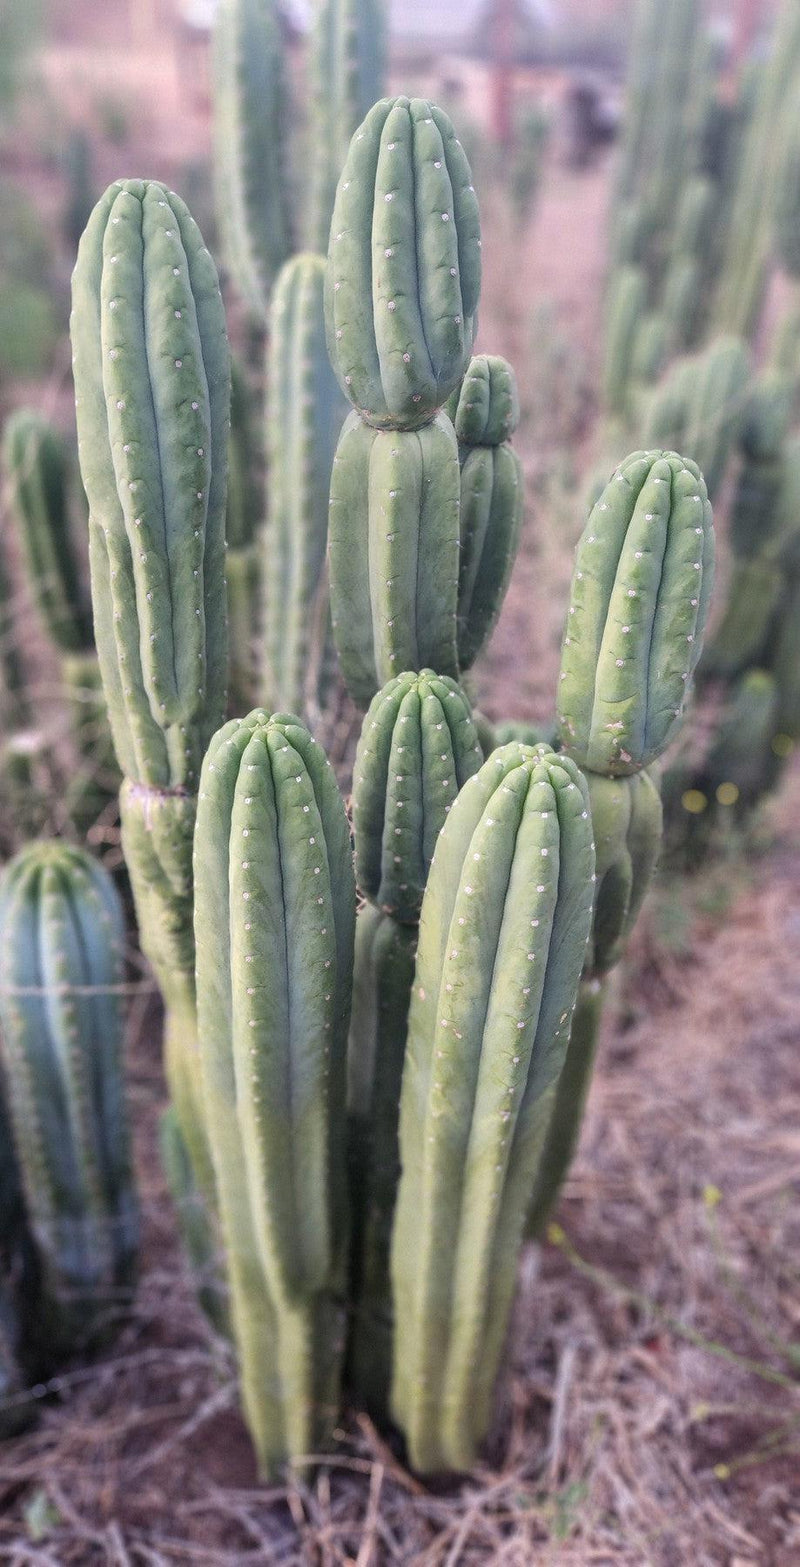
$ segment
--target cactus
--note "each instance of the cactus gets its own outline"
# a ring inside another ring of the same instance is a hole
[[[491,757],[460,794],[439,839],[424,900],[410,1014],[400,1113],[401,1174],[393,1236],[392,1267],[396,1327],[392,1405],[405,1434],[412,1464],[423,1472],[469,1465],[488,1426],[495,1378],[513,1292],[516,1258],[541,1135],[542,1111],[562,1065],[590,921],[594,857],[585,782],[570,759],[513,744]]]
[[[696,371],[688,404],[685,428],[682,438],[682,448],[702,471],[709,497],[714,500],[718,492],[730,453],[740,433],[748,406],[749,357],[741,341],[733,337],[722,337],[715,340],[696,362]]]
[[[635,453],[622,464],[594,508],[578,546],[562,655],[559,724],[562,745],[583,768],[610,775],[623,775],[645,768],[664,748],[676,728],[701,647],[712,581],[714,550],[711,511],[698,467],[673,453]]]
[[[326,253],[337,184],[353,133],[382,92],[386,53],[385,22],[380,0],[320,0],[315,12],[311,44],[310,75],[311,123],[311,183],[306,229],[306,244],[310,251]]]
[[[660,313],[651,311],[640,320],[633,342],[630,363],[630,374],[632,381],[644,383],[648,387],[658,378],[665,360],[668,344],[668,333],[664,318]]]
[[[124,181],[113,184],[99,201],[83,236],[73,277],[72,335],[80,465],[89,505],[90,561],[97,647],[115,750],[125,778],[121,796],[123,847],[131,876],[143,946],[153,964],[167,1004],[166,1061],[170,1090],[199,1182],[209,1185],[210,1169],[198,1100],[195,1025],[191,850],[199,766],[211,735],[224,717],[227,658],[224,571],[224,524],[229,405],[229,361],[222,304],[214,265],[185,204],[155,181]]]
[[[292,249],[291,195],[285,161],[284,140],[289,103],[279,7],[274,0],[222,0],[217,9],[213,45],[214,91],[214,151],[217,216],[226,261],[244,302],[256,318],[265,320],[272,281]]]
[[[403,924],[368,902],[359,912],[356,924],[352,1015],[348,1054],[348,1083],[349,1165],[352,1220],[350,1292],[352,1312],[346,1378],[375,1419],[387,1419],[393,1337],[393,1313],[389,1270],[393,1219],[400,1170],[398,1114],[417,937],[416,924]]]
[[[70,511],[70,462],[65,445],[51,425],[38,413],[20,408],[7,421],[3,436],[3,468],[10,491],[28,577],[37,608],[53,642],[64,654],[93,650],[92,618],[83,580],[83,563],[73,538]]]
[[[626,413],[628,404],[628,386],[635,340],[647,307],[646,277],[640,267],[627,266],[621,269],[615,277],[608,302],[604,367],[603,372],[603,402],[609,413],[622,416]]]
[[[557,742],[556,726],[554,721],[543,725],[522,721],[505,721],[495,725],[493,751],[514,741],[533,747],[544,744],[555,749]]]
[[[346,420],[335,456],[331,480],[329,533],[331,606],[334,634],[342,672],[353,700],[365,708],[377,690],[400,671],[429,668],[455,679],[458,675],[457,637],[460,483],[458,449],[452,425],[443,413],[416,431],[378,431],[354,413]]]
[[[671,353],[683,352],[692,346],[696,338],[700,303],[701,280],[699,263],[696,257],[679,253],[674,258],[665,278],[661,310],[667,345]]]
[[[785,271],[794,279],[800,279],[800,133],[798,129],[797,111],[800,104],[800,94],[795,94],[793,109],[787,118],[785,142],[781,154],[778,169],[775,202],[775,234],[779,260]]]
[[[423,100],[400,97],[375,104],[352,139],[339,184],[333,214],[325,301],[330,357],[343,390],[363,419],[376,426],[411,430],[429,421],[462,379],[472,348],[480,283],[480,242],[477,204],[467,159],[446,114]]]
[[[376,695],[365,718],[354,769],[353,811],[357,883],[361,893],[399,921],[417,921],[435,843],[458,791],[481,764],[481,752],[468,701],[456,683],[426,670],[417,675],[408,672],[395,678]]]
[[[761,662],[782,591],[783,577],[778,561],[765,554],[765,558],[734,560],[724,613],[709,643],[702,665],[704,675],[731,678],[750,666]]]
[[[326,349],[323,298],[325,263],[321,256],[299,255],[287,262],[276,283],[270,319],[269,384],[267,398],[267,446],[270,476],[267,526],[264,536],[264,571],[266,646],[265,694],[277,709],[301,712],[305,704],[305,682],[313,624],[314,603],[322,580],[326,549],[331,472],[337,440],[348,408],[332,372]]]
[[[136,1266],[138,1227],[121,1068],[122,1020],[120,992],[124,975],[124,922],[119,898],[107,873],[82,852],[58,841],[28,844],[7,867],[0,882],[0,1014],[9,1107],[27,1211],[42,1276],[43,1318],[51,1352],[66,1352],[109,1326],[111,1314],[130,1299]]]
[[[195,914],[199,1032],[204,1105],[213,1155],[229,1268],[232,1322],[240,1363],[244,1408],[264,1472],[316,1450],[336,1410],[346,1219],[344,1124],[346,1041],[350,1006],[355,898],[347,818],[325,755],[296,719],[255,711],[245,720],[234,720],[219,730],[204,761],[197,817]]]
[[[645,449],[656,447],[666,450],[681,450],[688,417],[691,394],[696,372],[694,358],[684,357],[674,362],[665,377],[654,390],[642,417],[642,441]]]
[[[192,1279],[200,1305],[207,1319],[219,1334],[229,1338],[231,1333],[226,1286],[221,1277],[217,1234],[210,1220],[205,1195],[199,1187],[175,1110],[171,1105],[162,1114],[159,1121],[159,1148],[167,1187],[175,1208],[180,1236],[190,1264]]]
[[[557,1083],[545,1141],[536,1173],[527,1221],[528,1234],[540,1234],[555,1201],[575,1151],[593,1069],[605,992],[605,978],[622,956],[653,875],[661,844],[662,812],[659,790],[646,772],[620,778],[605,777],[589,772],[587,778],[596,856],[596,881],[590,938],[563,1071]]]
[[[519,543],[524,499],[521,463],[509,443],[519,421],[519,405],[514,371],[507,361],[496,356],[483,355],[472,358],[460,390],[454,413],[454,427],[459,446],[461,477],[460,533],[461,550],[458,591],[458,660],[462,671],[470,668],[488,639],[500,612]]]
[[[710,800],[733,809],[740,816],[774,786],[781,767],[780,754],[772,747],[775,736],[782,730],[780,708],[780,688],[774,676],[763,669],[754,669],[747,672],[734,687],[718,728],[701,779],[701,785]]]
[[[229,656],[229,699],[234,707],[251,707],[256,683],[256,646],[258,631],[259,571],[259,549],[256,539],[261,520],[261,500],[256,480],[257,456],[253,434],[249,390],[243,369],[231,362],[230,433],[228,447],[228,478],[226,512],[226,567]]]

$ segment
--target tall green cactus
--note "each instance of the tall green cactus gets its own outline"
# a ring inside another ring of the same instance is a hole
[[[619,468],[593,509],[578,547],[562,655],[559,712],[562,745],[583,768],[611,775],[623,775],[645,768],[663,749],[678,725],[690,679],[699,658],[713,575],[714,546],[711,511],[698,467],[674,453],[634,453]]]
[[[229,682],[229,700],[234,708],[249,708],[254,700],[256,680],[256,651],[259,623],[259,546],[257,538],[262,518],[261,488],[258,482],[258,457],[254,438],[250,391],[244,370],[231,361],[231,400],[226,513],[226,561],[228,633],[230,663]]]
[[[266,441],[269,469],[268,517],[263,539],[266,655],[263,679],[265,697],[277,710],[304,711],[306,674],[314,628],[314,607],[323,575],[327,541],[332,462],[347,406],[335,379],[326,349],[323,297],[325,262],[322,256],[302,254],[288,261],[277,279],[270,316]]]
[[[292,250],[292,206],[285,142],[289,100],[286,63],[283,56],[282,19],[277,0],[221,0],[216,13],[213,46],[214,92],[214,153],[217,214],[225,259],[245,303],[256,318],[265,320],[272,280]]]
[[[614,278],[607,307],[605,358],[603,372],[603,398],[605,406],[612,415],[625,416],[628,408],[628,394],[634,346],[638,329],[647,309],[647,294],[646,277],[641,267],[628,266],[622,269]]]
[[[198,1097],[195,1027],[191,847],[199,769],[209,738],[224,717],[227,665],[224,565],[224,526],[230,383],[225,324],[215,266],[184,203],[158,182],[116,181],[97,204],[81,242],[73,280],[72,338],[81,471],[89,505],[90,560],[97,648],[116,753],[125,778],[121,798],[123,845],[131,877],[143,945],[152,962],[168,1005],[166,1056],[171,1095],[199,1177],[211,1180]]]
[[[337,185],[351,137],[373,104],[381,97],[385,72],[386,32],[382,0],[318,0],[315,10],[309,63],[311,132],[310,147],[311,178],[306,226],[306,246],[310,251],[326,254]]]
[[[339,1360],[343,1343],[341,1297],[344,1285],[346,1220],[344,1117],[346,1044],[350,1005],[355,897],[347,818],[325,755],[297,720],[258,711],[224,726],[211,743],[203,768],[195,841],[198,1012],[204,1107],[216,1174],[230,1279],[232,1319],[240,1363],[245,1412],[263,1470],[313,1452],[335,1418]]]
[[[519,423],[519,403],[513,367],[499,356],[480,355],[470,361],[452,417],[458,442],[461,479],[460,538],[461,548],[458,593],[458,661],[462,671],[472,666],[497,622],[518,548],[523,514],[524,490],[521,464],[509,441]]]
[[[0,1018],[8,1102],[28,1218],[41,1273],[40,1326],[49,1352],[62,1352],[91,1339],[130,1298],[136,1268],[138,1226],[122,1075],[122,1014],[120,996],[124,974],[124,921],[119,899],[109,875],[87,855],[61,842],[40,842],[26,846],[7,867],[0,882]]]
[[[563,1062],[591,916],[594,858],[586,786],[574,763],[551,752],[511,744],[493,755],[460,794],[438,841],[423,906],[409,1023],[400,1115],[401,1173],[392,1250],[396,1324],[392,1402],[416,1468],[425,1471],[468,1466],[486,1432],[516,1274],[516,1259],[542,1134],[543,1114]]]

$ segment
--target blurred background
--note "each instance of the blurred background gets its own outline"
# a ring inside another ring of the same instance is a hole
[[[129,1022],[131,1095],[145,1226],[143,1288],[115,1360],[59,1393],[36,1432],[0,1449],[0,1560],[47,1564],[279,1561],[562,1562],[792,1564],[800,1560],[798,1365],[800,1361],[800,774],[800,17],[796,0],[640,0],[390,0],[390,90],[426,95],[448,110],[471,160],[482,213],[485,274],[478,349],[508,356],[519,378],[526,510],[522,547],[498,628],[474,679],[486,717],[549,724],[574,546],[599,487],[628,450],[672,446],[701,463],[713,495],[720,546],[714,616],[694,709],[665,768],[666,853],[611,1006],[581,1145],[548,1247],[527,1263],[514,1338],[504,1451],[466,1500],[412,1499],[371,1429],[352,1433],[351,1468],[333,1489],[292,1495],[285,1539],[306,1538],[305,1556],[277,1553],[274,1499],[258,1489],[229,1382],[218,1386],[181,1262],[154,1144],[163,1091],[151,991],[144,985]],[[185,199],[220,265],[212,164],[211,0],[0,0],[0,426],[24,406],[46,417],[71,449],[74,429],[68,326],[70,276],[80,235],[97,196],[119,175],[163,179]],[[113,870],[120,862],[113,762],[102,756],[91,702],[77,731],[61,653],[33,592],[7,475],[0,502],[0,848],[5,858],[31,833],[83,834]],[[298,192],[306,176],[304,78],[311,7],[288,0],[281,14],[295,91],[287,131]],[[244,304],[222,269],[230,337],[258,398],[260,347]],[[362,1554],[372,1492],[377,1471],[387,1538]],[[86,521],[76,489],[71,524],[79,540]]]

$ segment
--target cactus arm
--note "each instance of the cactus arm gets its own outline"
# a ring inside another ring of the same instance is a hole
[[[69,462],[63,441],[40,415],[20,408],[8,419],[3,434],[3,464],[10,487],[30,588],[42,619],[54,643],[63,652],[79,652],[93,648],[91,614],[83,593],[80,568],[72,540],[69,510]]]
[[[506,444],[492,448],[474,448],[465,453],[461,467],[461,559],[459,577],[459,622],[458,637],[459,661],[462,669],[469,668],[486,642],[498,619],[518,548],[523,516],[523,482],[520,460],[511,447]]]
[[[673,454],[639,453],[627,459],[598,500],[578,547],[562,661],[560,698],[562,742],[581,764],[602,773],[627,773],[647,765],[660,751],[675,728],[700,651],[713,571],[713,534],[710,508],[698,468]]]
[[[368,110],[382,95],[386,49],[386,27],[381,0],[319,0],[313,24],[310,66],[312,143],[309,206],[306,223],[308,249],[326,254],[337,185],[351,137]]]
[[[529,1135],[538,1102],[558,1074],[567,1042],[566,1022],[574,1001],[590,915],[593,855],[585,786],[574,766],[515,745],[492,757],[461,793],[437,846],[423,907],[402,1091],[400,1140],[403,1171],[398,1198],[392,1261],[396,1315],[393,1405],[407,1435],[413,1464],[421,1469],[461,1465],[471,1457],[482,1434],[473,1424],[471,1406],[497,1367],[476,1351],[495,1310],[506,1315],[510,1291],[508,1257],[502,1267],[495,1246],[499,1232],[520,1234],[525,1210],[516,1170],[530,1158]]]
[[[527,1234],[539,1237],[553,1207],[574,1155],[592,1076],[606,991],[606,980],[597,977],[581,980],[577,1002],[571,1023],[569,1046],[554,1100],[543,1147],[537,1166],[537,1177],[527,1221]]]

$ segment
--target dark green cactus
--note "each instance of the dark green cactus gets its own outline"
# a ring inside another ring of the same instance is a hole
[[[386,29],[382,0],[320,0],[315,9],[310,56],[311,180],[306,242],[309,250],[326,254],[337,184],[352,136],[372,105],[381,97],[385,75]]]
[[[256,681],[256,652],[259,616],[259,549],[257,538],[262,518],[262,503],[258,481],[258,454],[254,438],[249,388],[243,370],[231,362],[231,401],[226,512],[226,562],[228,637],[230,658],[229,699],[233,708],[249,708],[254,700]]]
[[[692,347],[696,339],[700,303],[701,281],[700,265],[696,257],[691,255],[677,254],[673,259],[665,279],[661,309],[667,347],[671,353],[682,352]]]
[[[454,409],[454,426],[458,442],[461,473],[460,554],[458,602],[458,661],[462,670],[468,669],[483,648],[497,620],[508,585],[519,542],[523,514],[524,490],[521,463],[509,443],[520,419],[515,375],[510,364],[498,356],[480,355],[471,360]]]
[[[633,381],[643,383],[649,388],[661,373],[667,353],[669,339],[667,326],[663,315],[659,312],[651,311],[640,320],[633,342],[630,365],[630,374]]]
[[[353,1308],[347,1366],[348,1381],[374,1417],[386,1420],[391,1371],[393,1316],[389,1270],[393,1216],[400,1170],[398,1114],[417,937],[417,925],[403,925],[368,902],[360,911],[356,923],[352,1017],[348,1050],[349,1161],[352,1223],[350,1290]]]
[[[256,317],[265,319],[273,279],[292,250],[291,195],[285,156],[285,138],[290,107],[283,51],[281,9],[274,0],[221,0],[216,12],[213,46],[214,92],[214,154],[217,215],[226,263],[246,304]]]
[[[694,359],[686,357],[674,362],[662,381],[654,390],[642,417],[642,438],[645,449],[657,447],[663,450],[680,450],[684,439],[689,412],[689,405],[696,372]]]
[[[423,904],[401,1099],[400,1147],[402,1168],[391,1253],[396,1326],[392,1406],[406,1437],[412,1466],[424,1472],[470,1465],[489,1425],[496,1374],[515,1282],[517,1254],[551,1092],[563,1063],[591,915],[594,858],[586,786],[574,763],[545,750],[512,745],[493,755],[460,794],[440,837]]]
[[[330,358],[345,394],[365,420],[377,426],[412,429],[429,421],[463,377],[472,350],[481,273],[478,208],[467,159],[445,112],[423,100],[400,97],[377,102],[353,137],[337,190],[332,224],[326,290],[326,315]]]
[[[701,648],[713,575],[714,544],[711,511],[698,467],[674,453],[635,453],[622,464],[593,510],[578,546],[563,648],[559,702],[561,744],[584,767],[610,776],[640,771],[662,751],[676,729]]]
[[[704,655],[702,669],[704,675],[732,677],[762,660],[774,615],[780,600],[783,584],[783,575],[778,561],[767,552],[763,557],[734,560],[724,612]]]
[[[322,581],[328,531],[328,517],[333,459],[347,407],[332,372],[326,348],[323,297],[326,266],[323,257],[309,254],[293,257],[283,269],[276,284],[270,318],[267,407],[267,446],[269,469],[268,519],[263,541],[264,561],[266,668],[262,682],[271,703],[279,709],[302,712],[305,705],[305,682],[314,621],[314,604]]]
[[[783,732],[780,709],[780,688],[775,676],[762,669],[753,669],[744,675],[734,687],[718,728],[700,782],[711,804],[727,806],[739,817],[755,804],[774,786],[781,768],[780,747],[776,750],[773,745],[776,735]]]
[[[124,923],[120,902],[108,873],[82,852],[58,841],[27,845],[6,868],[0,883],[0,1014],[8,1100],[28,1216],[41,1269],[47,1331],[60,1352],[91,1340],[130,1299],[136,1266],[139,1221],[132,1177],[121,1060],[123,1023],[120,997],[124,976]]]
[[[94,648],[91,611],[84,578],[84,565],[73,534],[74,519],[70,516],[71,464],[66,445],[46,419],[34,411],[19,408],[7,421],[3,436],[3,467],[10,493],[31,590],[40,614],[53,643],[64,653],[86,652]]]
[[[735,337],[719,337],[696,361],[681,448],[698,465],[704,477],[708,494],[713,501],[717,495],[731,451],[740,434],[747,410],[750,372],[749,356],[742,342]]]
[[[211,744],[203,766],[195,842],[195,912],[199,1032],[204,1107],[213,1156],[229,1272],[232,1323],[239,1356],[245,1412],[263,1470],[314,1452],[335,1418],[346,1242],[345,1059],[352,976],[355,894],[347,818],[326,756],[296,719],[257,711],[222,728]]]
[[[357,881],[360,892],[398,921],[417,922],[434,847],[446,817],[461,787],[481,766],[482,756],[468,701],[456,683],[425,669],[420,674],[404,673],[385,686],[373,700],[364,722],[354,767],[353,806]]]
[[[460,481],[457,444],[451,422],[443,413],[417,431],[378,431],[352,413],[345,423],[334,460],[330,496],[330,587],[333,628],[343,676],[353,699],[365,708],[379,687],[404,670],[433,669],[440,674],[457,677],[457,596],[458,592]]]

